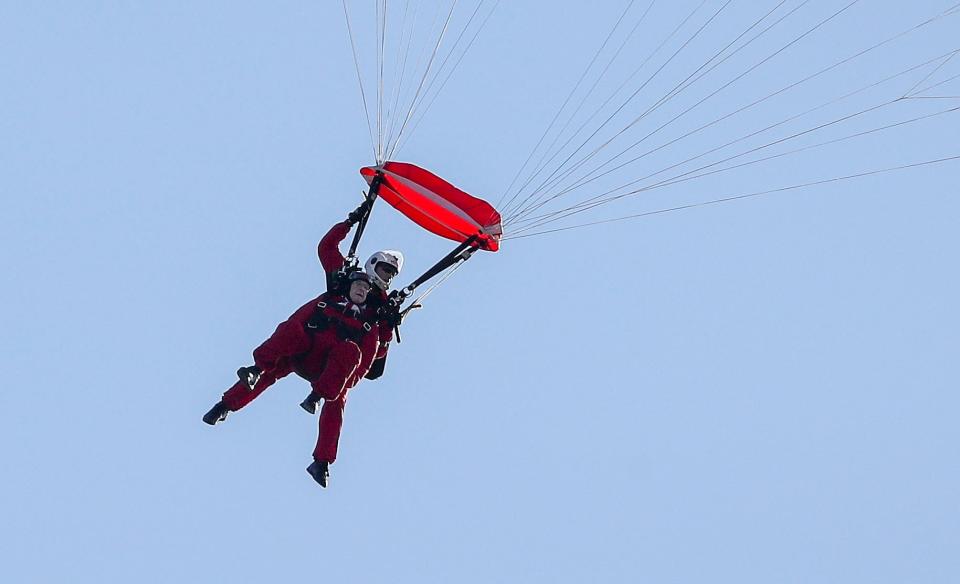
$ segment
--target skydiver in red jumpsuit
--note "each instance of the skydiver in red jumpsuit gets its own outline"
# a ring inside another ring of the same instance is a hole
[[[375,379],[382,374],[393,330],[391,313],[388,309],[386,289],[401,267],[403,259],[399,252],[388,250],[377,252],[365,264],[365,272],[350,270],[338,247],[364,210],[362,205],[346,221],[336,224],[324,237],[318,246],[319,259],[327,275],[328,291],[300,308],[277,328],[275,332],[253,352],[255,365],[238,369],[239,379],[203,417],[205,423],[213,425],[226,419],[228,413],[243,408],[279,379],[293,372],[311,382],[311,392],[300,406],[314,414],[320,399],[324,400],[319,423],[319,436],[314,452],[314,462],[306,469],[318,483],[326,488],[330,464],[335,461],[347,392],[364,377]]]

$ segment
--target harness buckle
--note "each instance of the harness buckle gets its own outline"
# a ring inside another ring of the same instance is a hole
[[[327,307],[327,303],[323,301],[319,301],[317,304],[317,307],[321,309],[325,309]]]
[[[364,322],[363,324],[363,328],[365,332],[369,332],[372,330],[372,326],[367,322]]]

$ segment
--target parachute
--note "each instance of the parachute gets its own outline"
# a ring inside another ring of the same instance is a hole
[[[361,219],[349,255],[355,258],[355,250],[366,226],[370,211],[377,198],[381,198],[420,226],[437,235],[458,242],[458,246],[412,283],[393,293],[391,300],[398,307],[418,286],[449,268],[463,264],[477,249],[494,252],[498,251],[502,234],[500,213],[490,204],[461,190],[429,171],[410,163],[388,161],[378,165],[363,167],[360,172],[370,187],[366,197],[365,213]]]
[[[493,206],[481,199],[471,196],[432,173],[413,164],[388,161],[381,165],[364,167],[359,171],[372,187],[379,174],[378,195],[396,209],[422,227],[437,235],[462,243],[473,237],[471,245],[487,251],[497,252],[502,231],[500,214]]]

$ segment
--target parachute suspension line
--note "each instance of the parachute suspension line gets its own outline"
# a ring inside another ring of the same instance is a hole
[[[953,52],[945,59],[934,68],[924,77],[903,94],[904,98],[910,97],[916,89],[922,85],[938,72],[942,68],[946,65],[956,56],[957,52]]]
[[[387,144],[392,144],[395,129],[396,113],[399,107],[407,63],[416,27],[419,3],[414,9],[413,22],[409,34],[407,34],[407,24],[409,17],[410,1],[406,0],[404,8],[394,70],[398,71],[395,81],[392,103],[388,110],[388,117]]]
[[[490,3],[486,0],[476,2],[465,25],[459,30],[452,47],[446,49],[458,25],[456,16],[462,4],[459,0],[437,0],[433,2],[418,2],[411,8],[411,0],[405,0],[400,18],[401,6],[388,0],[374,0],[376,63],[375,67],[376,83],[369,103],[357,48],[358,39],[353,28],[352,17],[346,0],[342,0],[355,63],[376,163],[380,165],[393,157],[404,142],[416,128],[489,20],[501,0],[493,0],[494,7],[487,12]],[[426,42],[417,42],[419,18],[423,12],[434,12],[433,24],[426,32]],[[419,64],[410,53],[423,48]],[[372,113],[372,95],[376,93],[376,111]],[[401,28],[396,32],[397,23]]]
[[[548,182],[570,162],[601,130],[633,100],[648,83],[662,71],[695,39],[731,4],[733,0],[727,0],[717,11],[713,13],[707,21],[697,29],[691,37],[681,45],[662,66],[612,114],[576,149],[565,158],[541,184]],[[575,169],[594,156],[649,113],[649,110],[595,149],[577,164]],[[520,208],[515,205],[514,209],[506,212],[509,218]],[[526,188],[539,172],[529,178],[522,188]],[[530,199],[532,195],[526,198],[520,207]],[[534,195],[540,190],[539,186],[534,192]],[[555,158],[551,156],[551,161]]]
[[[397,291],[397,297],[401,303],[408,297],[421,285],[456,264],[460,264],[471,258],[476,249],[474,246],[478,239],[477,235],[473,235],[465,240],[420,276],[413,282],[401,289]]]
[[[787,0],[781,0],[779,4],[770,11],[762,18],[747,29],[720,51],[701,65],[682,82],[676,86],[666,95],[662,97],[636,120],[634,124],[665,104],[678,95],[684,90],[748,45],[757,38],[756,37],[708,69],[691,82],[686,83],[703,69],[709,65],[713,60],[718,58],[731,46],[744,36],[777,9],[784,4]],[[562,168],[557,168],[548,178],[545,182],[534,189],[530,196],[525,199],[526,203],[522,203],[518,208],[518,212],[524,211],[524,207],[531,205],[549,194],[549,188],[563,180],[575,171],[580,165],[577,166],[569,172],[564,172],[557,178],[553,178]],[[626,81],[598,108],[585,120],[562,146],[555,153],[551,161],[583,131],[613,98],[626,85]],[[561,133],[566,130],[572,121],[572,117],[561,131]],[[589,138],[578,149],[582,149],[589,142]],[[599,83],[600,77],[595,82],[594,88]],[[606,126],[609,120],[601,125],[601,128]],[[612,61],[608,65],[604,72],[612,65]],[[559,135],[551,146],[555,145]],[[575,113],[579,112],[580,107]]]
[[[467,22],[427,85],[422,92],[419,102],[412,104],[410,120],[414,120],[403,141],[399,135],[394,142],[390,151],[390,159],[395,153],[416,130],[420,123],[435,101],[444,87],[476,40],[479,35],[500,3],[500,0],[496,0],[494,6],[487,14],[451,68],[444,74],[447,64],[456,51],[473,22],[483,7],[485,0],[480,0]],[[439,88],[431,94],[434,86],[441,76],[444,76]],[[417,110],[429,96],[429,100],[425,108],[417,112]]]
[[[586,77],[627,14],[637,0],[630,1],[588,64],[539,139],[507,187],[497,200],[496,208],[500,208],[506,196],[511,190],[546,138]],[[656,0],[652,0],[640,21],[642,21]],[[506,204],[512,203],[515,195]],[[557,135],[562,135],[563,129]],[[547,151],[553,146],[551,144]],[[627,41],[630,38],[628,34]],[[576,112],[570,117],[572,118]]]
[[[721,59],[724,53],[752,30],[758,26],[784,4],[787,0],[783,0],[769,11],[689,75],[627,127],[624,131],[658,109],[762,36],[775,26],[790,16],[810,0],[805,1],[739,47]],[[557,194],[549,197],[550,189],[566,179],[590,159],[589,157],[565,171],[556,179],[539,187],[528,199],[527,203],[514,213],[514,219],[521,218],[531,211],[556,198]],[[578,180],[582,180],[606,166],[669,124],[669,122],[622,151]],[[705,101],[723,89],[722,88],[700,101]],[[676,117],[671,122],[694,108],[692,107]],[[589,120],[576,132],[579,133]],[[716,58],[721,60],[711,65]],[[613,137],[618,137],[622,132]]]
[[[449,59],[456,49],[473,20],[483,4],[484,0],[480,0],[470,18],[452,45],[449,52],[446,54],[432,77],[429,76],[429,71],[426,71],[424,77],[425,86],[420,94],[419,104],[416,99],[411,104],[411,120],[415,120],[410,127],[410,130],[405,138],[411,136],[419,124],[419,120],[422,118],[425,111],[418,116],[416,110],[423,101],[428,96],[436,80],[442,73]],[[401,136],[398,135],[396,140],[391,140],[388,150],[388,159],[393,159],[394,155],[399,148],[401,143]],[[452,5],[448,20],[452,15],[454,7]],[[439,53],[439,42],[437,48]],[[430,81],[426,82],[428,76]]]
[[[659,99],[621,132],[614,135],[612,139],[607,143],[568,170],[564,170],[565,163],[556,169],[531,194],[518,208],[515,212],[522,214],[526,207],[533,205],[548,195],[550,189],[558,183],[564,180],[625,131],[667,103],[694,83],[758,38],[762,33],[727,56],[717,63],[707,69],[711,63],[786,2],[782,1],[723,48],[702,64],[666,94]],[[561,147],[556,153],[557,155],[577,137],[583,130],[602,110],[623,86],[622,86],[586,120],[579,127]],[[594,136],[590,136],[578,147],[575,152],[585,147]],[[598,130],[606,127],[613,118],[613,116],[602,123]],[[705,72],[699,73],[703,68],[707,68]],[[780,19],[786,18],[789,14]]]
[[[390,141],[388,143],[393,144],[399,141],[398,126],[404,122],[404,113],[410,110],[415,102],[416,96],[405,95],[402,100],[404,105],[398,108],[392,124]],[[430,50],[433,45],[433,41],[423,44],[418,51],[418,56],[412,69],[411,82],[422,73],[426,76],[430,57]],[[441,16],[443,12],[441,4],[436,3],[437,10],[433,13],[433,18],[428,27],[421,36],[431,39],[440,34],[436,32],[438,25],[442,28],[443,24]],[[411,46],[416,32],[415,26],[411,33]],[[426,3],[418,1],[418,6]],[[414,90],[407,90],[408,95]]]
[[[857,54],[831,66],[826,69],[819,72],[811,76],[806,79],[789,86],[792,87],[806,80],[821,74],[828,70],[835,68],[841,64],[851,60],[856,57],[866,53],[878,47],[888,43],[908,33],[918,29],[921,27],[941,18],[952,15],[955,11],[951,10],[943,12],[939,15],[932,18],[918,25],[917,25],[910,29],[878,44]],[[578,184],[574,185],[566,190],[561,192],[560,194],[563,194],[581,186],[587,182],[589,182],[589,180],[587,181],[582,181]],[[679,140],[679,138],[677,139],[672,141],[660,147],[655,149],[651,152],[658,150],[663,147]],[[685,135],[681,137],[681,138],[691,134],[691,133],[695,133],[701,130],[704,127],[702,127],[695,130]],[[927,64],[931,62],[935,62],[937,60],[944,58],[944,56],[942,56],[927,62]],[[518,222],[516,217],[515,217],[510,220],[514,223]],[[639,158],[641,158],[647,154],[651,153],[649,152],[639,157],[634,159],[633,161],[635,161]],[[789,88],[788,86],[788,88],[784,88],[784,89],[777,92],[775,93],[780,93],[784,91]],[[727,114],[729,115],[722,117],[724,118],[720,118],[721,120],[727,117],[728,117],[733,114]],[[956,52],[949,52],[951,53],[947,53],[947,55],[952,55]],[[716,120],[716,121],[710,123],[708,126],[713,124],[720,120]],[[742,109],[733,113],[737,113],[740,111],[747,108],[740,108]],[[612,170],[602,174],[607,174],[613,170],[617,170],[616,169],[612,169]],[[621,165],[616,168],[620,168],[626,165],[624,164]],[[915,67],[910,70],[915,69],[919,67]],[[678,165],[674,165],[674,167],[676,166],[680,166]],[[659,174],[659,172],[657,173],[653,173],[655,174]],[[555,196],[551,198],[556,198],[556,196]],[[559,211],[563,213],[563,210]],[[768,99],[770,97],[772,96],[768,96]],[[709,151],[707,153],[711,152],[713,151]],[[816,108],[814,109],[818,109],[820,108]],[[714,151],[716,150],[718,149],[714,149]],[[673,167],[669,167],[667,168],[671,168]],[[775,124],[778,125],[780,124]],[[700,156],[696,157],[697,158]],[[573,208],[575,207],[570,207]]]
[[[410,303],[409,307],[399,311],[401,318],[414,309],[422,308],[422,302],[440,286],[470,258],[475,250],[468,249],[472,242],[476,240],[475,235],[461,244],[422,275],[416,281],[405,287],[391,293],[389,302],[397,309],[402,305],[418,286],[441,273],[446,272],[443,277]],[[399,327],[395,328],[397,343],[401,342]]]
[[[920,93],[924,93],[931,90],[948,83],[958,78],[960,78],[960,74],[951,77],[943,81],[919,91],[915,95],[910,97],[909,99],[932,99],[936,98],[943,99],[953,99],[957,96],[951,96],[927,97],[917,95]]]
[[[419,83],[413,99],[398,133],[397,142],[401,139],[418,102],[425,83],[431,71],[437,55],[449,26],[454,11],[459,0],[453,0],[445,21],[431,54],[429,60]]]
[[[381,162],[378,157],[377,146],[378,141],[374,137],[368,104],[366,98],[366,93],[364,89],[357,50],[346,0],[342,0],[343,9],[355,64],[362,102],[372,146],[377,164]]]
[[[909,95],[905,96],[910,98],[919,96],[921,94],[941,86],[954,80],[960,77],[960,74],[958,74],[919,90],[914,91],[915,87],[914,87]],[[949,61],[953,59],[960,50],[959,50],[952,53],[949,58],[940,65],[923,80],[925,81],[931,77],[941,68],[946,65]]]
[[[592,139],[603,127],[613,119],[657,76],[696,35],[695,34],[663,64],[642,83],[638,89],[634,92],[586,139],[585,143]],[[539,168],[535,170],[519,188],[517,192],[503,210],[504,217],[509,217],[516,208],[520,207],[529,199],[531,195],[517,202],[513,202],[536,178],[544,168],[554,160],[560,152],[556,152],[545,164],[538,164]],[[694,8],[660,44],[641,65],[634,74],[638,73],[648,61],[660,51],[708,1],[702,0],[700,4]],[[560,151],[570,142],[571,138],[562,146]],[[562,168],[565,162],[561,162],[558,168]]]
[[[663,172],[661,171],[619,187],[610,190],[567,209],[558,211],[538,220],[530,220],[534,222],[516,231],[518,233],[533,229],[564,218],[590,210],[601,205],[656,189],[661,188],[750,165],[820,146],[840,140],[829,141],[820,145],[811,146],[745,163],[707,172],[703,171],[747,155],[790,140],[891,104],[901,100],[897,98],[896,100],[870,108],[842,118],[757,147],[748,150],[721,160],[693,169],[626,193],[614,195],[617,191],[625,189]]]
[[[699,132],[704,129],[755,106],[773,97],[808,81],[895,40],[933,21],[932,19],[910,29],[827,67],[809,76],[734,111],[647,152],[600,174],[595,173],[604,166],[599,167],[583,177],[576,183],[550,197],[529,211],[539,208],[557,198],[615,171],[639,160],[684,138]],[[853,92],[783,121],[760,131],[762,132],[832,104],[938,60],[945,56],[941,56]],[[695,159],[752,136],[760,132],[755,132],[735,141],[709,151],[694,158]],[[524,218],[514,216],[510,221],[514,223]],[[657,174],[679,165],[673,165],[653,174]],[[624,152],[641,143],[639,141]],[[612,162],[615,158],[604,164]]]
[[[505,211],[507,215],[513,214],[542,189],[542,185],[551,180],[559,171],[563,170],[571,159],[595,137],[632,101],[640,94],[642,90],[658,76],[692,41],[696,39],[711,22],[730,4],[732,0],[727,1],[696,31],[652,74],[604,121],[563,161],[548,175],[532,193],[512,208]],[[526,182],[520,189],[523,190],[564,150],[589,121],[589,120],[560,147]],[[700,9],[707,2],[703,1],[674,29],[669,38],[673,37]],[[597,148],[591,155],[603,149],[609,142]],[[658,52],[667,41],[663,42],[654,53]]]
[[[946,84],[958,78],[960,78],[960,74],[951,77],[933,85],[927,87],[917,92],[914,97],[921,93],[924,93],[931,90]]]
[[[542,221],[519,230],[513,233],[521,233],[593,208],[629,196],[633,196],[659,188],[667,187],[692,180],[768,161],[774,159],[836,143],[897,127],[958,111],[960,107],[956,107],[945,110],[861,132],[782,153],[711,171],[690,175],[709,167],[703,167],[630,192],[615,196],[584,207],[580,209],[566,212],[561,216],[554,219]]]
[[[520,235],[505,236],[502,241],[533,237],[553,233],[603,224],[623,221],[699,207],[724,203],[742,199],[753,198],[833,183],[852,180],[869,176],[895,172],[909,169],[955,161],[960,161],[960,155],[954,155],[948,157],[874,170],[778,188],[725,197],[702,202],[688,204],[630,215],[622,217],[563,227]]]
[[[861,0],[854,0],[844,7],[821,21],[774,52],[758,62],[739,75],[682,112],[677,116],[632,145],[623,150],[610,160],[592,171],[595,172],[643,142],[648,138],[687,113],[754,71],[758,68],[811,34],[859,2]],[[566,178],[596,154],[599,149],[568,170],[562,178]],[[658,103],[614,137],[616,138],[649,113],[653,109],[659,107]],[[532,210],[528,208],[510,217],[508,221],[514,220]],[[751,40],[751,42],[772,28],[773,24]],[[558,181],[554,181],[548,188],[555,187]],[[601,148],[612,142],[612,139],[605,144]],[[792,10],[787,16],[793,13]]]
[[[378,163],[383,159],[382,154],[382,137],[383,133],[382,126],[382,68],[381,41],[383,29],[381,23],[381,6],[384,0],[375,0],[375,51],[376,59],[375,63],[377,107],[376,112],[377,142],[377,148],[376,160]]]
[[[710,64],[765,20],[786,2],[784,0],[742,32],[741,34],[719,51],[650,107],[624,130],[628,129],[664,105],[755,41],[810,1],[806,0],[745,43],[712,65]],[[530,212],[561,195],[549,196],[551,189],[574,174],[581,167],[593,157],[590,155],[548,183],[543,184],[536,190],[541,192],[515,213],[514,220],[521,219]],[[669,125],[726,87],[724,86],[641,139],[579,178],[581,182],[592,174],[597,172]],[[571,189],[564,189],[561,193],[567,192]],[[614,135],[614,139],[623,133]],[[729,85],[737,81],[735,78]]]
[[[384,50],[386,35],[387,0],[377,0],[376,13],[377,11],[377,77],[378,81],[377,88],[377,127],[378,133],[377,162],[379,163],[386,159],[383,157],[384,150],[384,145],[383,141],[384,135],[383,103],[384,81],[384,61],[385,59]]]
[[[693,9],[673,30],[641,63],[622,85],[615,90],[611,96],[603,103],[599,109],[600,111],[640,72],[653,57],[657,55],[660,51],[685,25],[700,9],[707,1],[703,0],[700,4]],[[526,198],[515,204],[513,202],[536,177],[544,165],[541,158],[538,168],[519,188],[504,208],[504,215],[509,215],[512,206],[522,206]],[[605,123],[609,122],[624,107],[650,83],[661,70],[657,70],[623,103]],[[558,153],[555,153],[546,164],[549,164],[555,158]],[[571,138],[561,147],[561,151],[570,142]],[[593,116],[586,122],[589,123]],[[581,126],[577,133],[582,130]]]
[[[774,159],[867,135],[878,132],[932,118],[937,116],[960,111],[960,106],[879,127],[774,155],[711,171],[698,174],[690,175],[747,154],[748,152],[669,178],[659,182],[608,198],[574,210],[560,211],[564,215],[535,223],[513,232],[511,236],[515,236],[531,230],[539,228],[547,224],[591,209],[604,204],[660,188],[671,186],[684,182],[764,162]],[[870,109],[877,109],[881,107],[902,101],[905,98],[898,98],[892,101]],[[626,188],[629,184],[607,192],[607,194]],[[758,150],[769,145],[753,149]]]
[[[951,11],[946,11],[911,28],[829,66],[799,81],[793,83],[777,91],[736,110],[664,144],[612,169],[588,179],[584,179],[549,198],[544,204],[588,183],[640,159],[682,139],[752,107],[775,96],[838,67],[880,47],[900,38],[946,16],[952,15]],[[693,158],[658,171],[649,177],[660,173],[730,145],[819,109],[914,70],[956,54],[956,50],[942,55],[870,85],[800,114],[756,132],[747,135],[739,139],[708,151]],[[511,224],[521,221],[515,217],[510,220]]]
[[[893,37],[825,68],[805,78],[791,84],[779,90],[671,140],[636,157],[599,174],[595,174],[602,166],[583,177],[577,182],[545,200],[537,206],[538,208],[570,192],[639,160],[679,141],[702,131],[791,89],[840,66],[897,38]],[[755,132],[717,148],[712,149],[682,163],[665,168],[661,172],[703,156],[803,116],[833,104],[944,58],[945,54],[923,63],[816,107]],[[946,55],[954,55],[958,51],[952,51]]]
[[[449,80],[473,45],[481,32],[486,26],[500,4],[502,0],[495,0],[494,4],[474,33],[470,40],[453,65],[447,72],[439,87],[432,95],[426,106],[417,116],[416,120],[404,139],[408,139],[416,130]],[[437,72],[424,94],[426,96],[443,70],[447,61],[452,54],[483,4],[485,0],[481,0],[465,27]],[[391,151],[390,155],[391,159],[394,154],[405,142],[401,142],[399,136]]]
[[[761,129],[757,130],[680,162],[674,164],[617,188],[584,200],[570,207],[542,215],[515,220],[513,224],[528,222],[537,222],[562,213],[585,206],[611,193],[636,183],[658,175],[708,155],[792,121],[890,81],[944,58],[940,56],[915,66],[829,101],[806,111],[792,116]],[[701,127],[649,151],[613,169],[606,171],[604,175],[616,170],[701,130],[706,126]],[[587,181],[578,185],[574,185],[551,198],[556,198],[579,187],[585,185]],[[734,114],[727,115],[706,125],[712,125],[723,119],[729,117]],[[748,151],[734,158],[750,153]]]
[[[558,131],[551,144],[547,147],[545,154],[550,152],[556,145],[560,138],[567,130],[573,122],[573,120],[582,109],[586,102],[593,93],[612,65],[623,51],[629,41],[637,31],[652,7],[654,3],[652,2],[631,30],[600,73],[589,90],[580,101],[577,107],[562,128]],[[581,125],[573,135],[574,137],[580,133],[587,124],[594,119],[622,88],[627,83],[625,82]],[[560,150],[556,152],[553,158],[571,141],[569,139]],[[542,157],[538,166],[544,161]],[[787,0],[780,0],[784,2]]]
[[[424,292],[411,302],[411,306],[419,305],[438,288],[448,280],[465,262],[465,260],[461,260],[454,264],[452,268],[448,269],[441,279],[439,280]]]

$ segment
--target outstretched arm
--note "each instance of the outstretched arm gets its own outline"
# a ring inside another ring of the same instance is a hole
[[[348,235],[352,225],[348,220],[334,225],[330,230],[321,240],[318,245],[318,256],[325,272],[330,273],[341,269],[344,265],[345,259],[339,249],[339,245]]]
[[[343,268],[346,261],[339,249],[339,245],[347,236],[352,226],[362,220],[369,211],[371,203],[367,200],[349,214],[347,220],[336,224],[332,228],[321,240],[318,245],[318,256],[325,271],[329,274]]]

